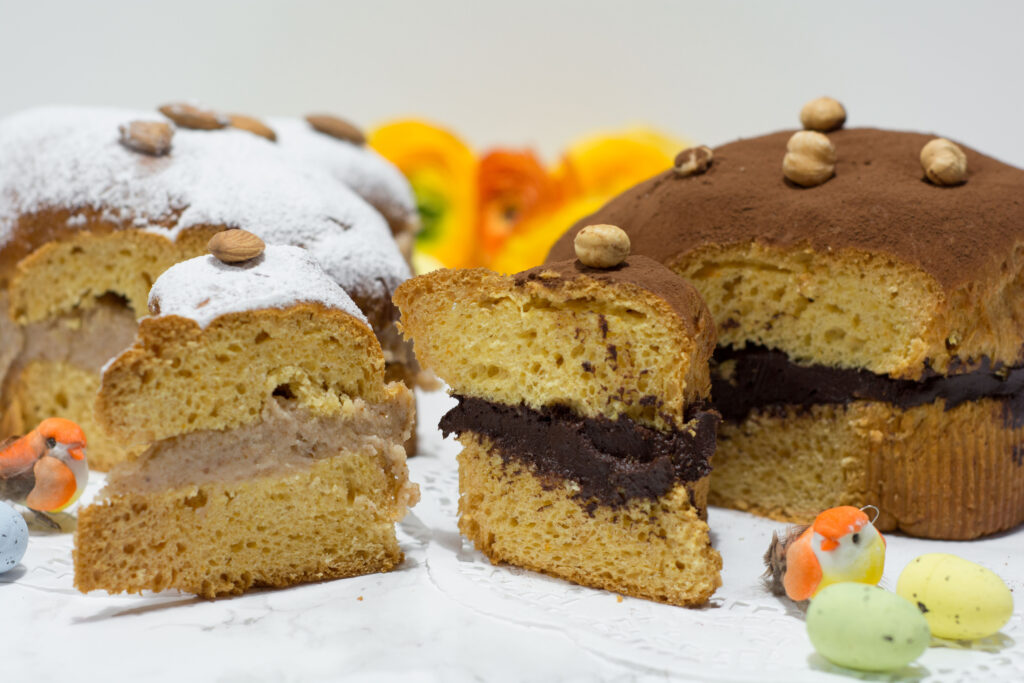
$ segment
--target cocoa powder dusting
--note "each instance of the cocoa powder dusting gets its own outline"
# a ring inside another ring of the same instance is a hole
[[[699,247],[753,242],[779,247],[808,246],[817,251],[853,249],[893,256],[932,275],[948,292],[965,283],[988,278],[1016,243],[1024,243],[1024,172],[960,144],[967,157],[968,183],[954,187],[938,187],[926,181],[919,162],[920,150],[934,135],[866,129],[843,129],[827,134],[837,150],[836,176],[823,185],[803,190],[786,184],[780,167],[792,130],[727,144],[714,150],[715,163],[703,175],[681,179],[671,169],[621,194],[594,214],[579,221],[551,248],[549,262],[572,258],[574,234],[584,226],[596,223],[617,224],[629,233],[633,254],[645,254],[669,265]]]

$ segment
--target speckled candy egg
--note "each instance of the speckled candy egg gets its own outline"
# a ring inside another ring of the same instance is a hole
[[[6,572],[18,564],[26,551],[29,535],[26,523],[21,515],[8,504],[0,502],[0,573]]]
[[[1013,600],[1011,592],[999,576],[985,567],[951,554],[934,553],[922,555],[910,562],[900,575],[897,586],[897,593],[918,606],[923,613],[934,635],[940,638],[970,640],[986,637],[999,631],[1009,620],[1013,611]]]
[[[833,663],[853,669],[868,671],[887,671],[901,668],[919,657],[927,648],[931,640],[928,624],[916,606],[899,596],[878,587],[859,583],[838,583],[826,587],[813,598],[808,609],[806,621],[807,631],[813,645],[820,654]]]

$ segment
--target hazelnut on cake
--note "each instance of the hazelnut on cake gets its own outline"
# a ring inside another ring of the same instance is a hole
[[[570,255],[575,232],[591,222],[613,222],[630,231],[634,252],[654,257],[693,283],[710,306],[720,335],[712,366],[712,400],[722,417],[710,502],[785,520],[809,523],[820,510],[836,506],[873,504],[881,510],[876,526],[927,538],[967,539],[1013,527],[1024,520],[1024,190],[1024,172],[971,149],[926,135],[870,129],[840,129],[846,113],[830,113],[819,103],[820,132],[782,132],[720,146],[700,173],[685,173],[673,168],[627,191],[568,231],[547,256],[554,263]]]
[[[242,592],[254,586],[276,586],[390,570],[403,560],[393,525],[418,498],[418,488],[408,480],[403,443],[412,427],[412,396],[405,384],[385,382],[383,353],[363,314],[304,249],[270,245],[262,255],[231,265],[206,255],[175,265],[157,279],[148,301],[152,315],[141,321],[136,342],[104,368],[95,417],[112,437],[143,448],[138,458],[114,466],[98,499],[80,511],[74,549],[75,585],[82,591],[134,592],[174,588],[208,597]]]
[[[384,218],[323,164],[302,160],[284,149],[271,129],[253,118],[223,115],[188,105],[170,105],[151,112],[81,107],[52,107],[28,110],[0,119],[0,437],[20,433],[50,415],[66,417],[80,423],[90,439],[90,464],[100,470],[134,455],[123,443],[104,434],[91,410],[102,365],[133,340],[152,283],[171,264],[202,254],[211,235],[227,228],[245,228],[269,243],[307,247],[325,270],[359,306],[398,367],[407,355],[393,327],[398,314],[390,300],[394,288],[411,274]],[[352,165],[356,169],[376,173],[379,165]],[[410,375],[399,366],[392,375]],[[325,147],[335,141],[320,134]]]
[[[448,383],[459,404],[441,419],[442,431],[459,435],[460,529],[494,563],[505,562],[591,586],[678,605],[703,605],[720,584],[721,556],[711,547],[706,517],[706,493],[718,415],[703,408],[709,389],[707,361],[714,346],[714,328],[706,307],[692,287],[650,258],[633,256],[611,268],[591,268],[578,261],[562,261],[507,277],[482,269],[437,271],[409,280],[396,291],[403,332],[413,341],[418,360]]]

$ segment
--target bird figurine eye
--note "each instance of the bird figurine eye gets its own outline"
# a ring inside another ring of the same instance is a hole
[[[56,439],[52,437],[48,437],[46,440],[46,444],[48,448],[54,448],[56,445]]]
[[[860,538],[860,537],[859,533],[854,533],[852,537],[852,540],[854,544],[859,544]]]

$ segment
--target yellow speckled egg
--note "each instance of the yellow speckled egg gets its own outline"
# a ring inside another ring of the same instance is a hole
[[[897,593],[917,605],[924,615],[934,635],[941,638],[971,640],[988,636],[998,632],[1009,620],[1013,611],[1013,595],[1000,577],[990,570],[975,563],[951,554],[934,553],[921,555],[907,565],[898,579]]]
[[[837,583],[822,589],[812,600],[807,610],[806,624],[808,635],[814,647],[822,656],[836,664],[853,669],[869,671],[887,671],[901,668],[919,657],[927,648],[931,639],[928,625],[921,613],[913,604],[895,594],[875,586],[857,583]]]

